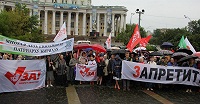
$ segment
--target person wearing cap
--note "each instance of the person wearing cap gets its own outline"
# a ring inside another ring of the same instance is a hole
[[[104,54],[102,53],[100,54],[99,55],[99,60],[97,62],[97,77],[98,75],[97,86],[98,84],[101,85],[102,84],[102,80],[103,76],[104,75],[103,70],[106,65],[105,66]]]
[[[114,75],[115,83],[115,89],[116,87],[119,91],[120,90],[120,86],[119,85],[118,80],[121,80],[121,74],[122,62],[121,58],[118,56],[120,55],[116,55],[115,58],[113,65],[114,69],[113,67],[114,71]]]
[[[130,91],[130,87],[129,89],[130,84],[130,80],[124,79],[123,80],[123,91],[127,91],[126,90]],[[125,57],[124,60],[128,61],[132,61],[132,58],[130,58],[130,53],[128,51],[125,53]],[[124,69],[127,70],[129,69]]]

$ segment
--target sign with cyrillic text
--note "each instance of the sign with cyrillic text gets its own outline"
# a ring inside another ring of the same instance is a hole
[[[164,66],[147,64],[135,63],[136,62],[123,61],[122,64],[122,79],[126,79],[138,81],[147,82],[157,83],[170,84],[182,84],[196,86],[200,86],[200,70],[196,69],[192,67],[182,67]]]
[[[76,67],[76,76],[75,80],[82,81],[97,81],[97,65],[91,65],[77,64]]]
[[[59,42],[45,43],[34,43],[22,41],[5,37],[1,35],[0,36],[0,52],[15,54],[25,55],[30,56],[41,56],[55,54],[73,50],[74,40],[74,38],[73,38]]]
[[[0,93],[5,92],[23,91],[37,89],[45,86],[46,67],[45,60],[0,60]]]

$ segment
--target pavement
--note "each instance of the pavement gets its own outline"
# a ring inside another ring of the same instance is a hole
[[[97,85],[91,86],[87,84],[83,84],[85,85],[71,85],[68,87],[54,86],[56,87],[45,88],[34,90],[19,92],[1,93],[0,96],[0,104],[199,104],[200,100],[200,93],[196,90],[195,90],[191,93],[186,93],[185,90],[181,89],[182,88],[170,89],[170,90],[165,88],[163,89],[155,89],[152,91],[148,91],[144,89],[139,88],[131,87],[131,91],[126,91],[114,89],[114,87],[112,86],[99,86]]]

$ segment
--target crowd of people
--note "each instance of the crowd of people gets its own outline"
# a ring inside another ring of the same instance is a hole
[[[168,66],[172,66],[193,67],[199,69],[200,69],[200,62],[192,58],[187,61],[179,63],[177,63],[177,60],[172,57],[168,56],[148,56],[148,57],[142,54],[139,54],[127,51],[123,55],[117,54],[112,54],[108,52],[106,53],[95,53],[95,51],[91,50],[87,51],[81,51],[80,54],[74,51],[75,52],[68,52],[50,56],[40,57],[31,57],[19,55],[15,55],[3,53],[0,54],[0,59],[5,60],[12,60],[14,59],[19,60],[46,59],[46,67],[47,71],[46,76],[46,87],[53,87],[53,85],[59,85],[67,87],[69,83],[70,85],[79,84],[81,85],[84,84],[96,85],[103,86],[101,85],[110,86],[114,86],[114,88],[119,90],[123,88],[123,91],[128,91],[135,86],[139,86],[139,88],[149,90],[159,89],[166,88],[176,88],[175,86],[181,87],[180,86],[185,88],[186,92],[192,92],[192,88],[193,89],[197,88],[195,87],[183,85],[168,85],[143,82],[129,81],[131,80],[123,79],[121,81],[122,61],[123,60],[140,63],[145,64],[159,65]],[[97,65],[97,73],[98,79],[95,83],[94,81],[88,82],[77,81],[75,80],[76,72],[76,64],[95,65]]]

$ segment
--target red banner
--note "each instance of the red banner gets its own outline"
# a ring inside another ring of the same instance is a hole
[[[132,35],[131,40],[130,38],[128,45],[127,43],[127,48],[131,53],[133,49],[141,40],[141,38],[138,26],[138,24],[136,24],[136,26],[134,30],[134,33]]]

